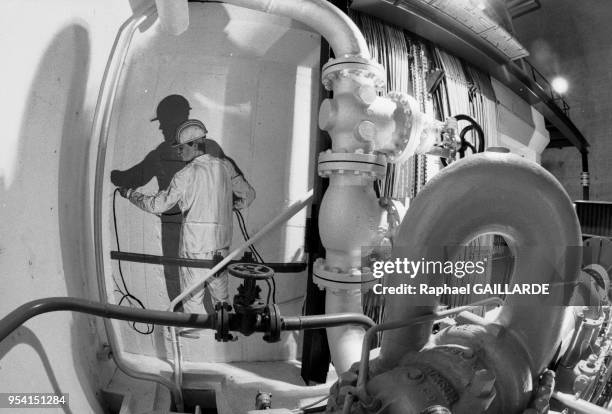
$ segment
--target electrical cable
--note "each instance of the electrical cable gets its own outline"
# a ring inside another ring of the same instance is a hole
[[[477,152],[479,153],[484,152],[485,140],[484,134],[483,130],[478,122],[473,118],[467,115],[463,114],[458,115],[452,116],[458,121],[468,121],[471,125],[463,129],[462,132],[468,128],[476,130],[477,134],[478,141]],[[462,136],[460,135],[463,139],[465,134]],[[464,140],[462,139],[462,143]]]
[[[244,218],[241,213],[240,211],[235,209],[234,211],[236,214],[239,226],[242,234],[246,241],[250,237],[247,230]],[[263,260],[256,249],[253,245],[250,245],[249,248],[258,262],[263,263]]]
[[[268,306],[270,302],[270,298],[272,289],[272,287],[268,279],[264,279],[268,287],[268,291],[267,295],[266,304]]]
[[[125,299],[133,307],[133,299],[142,309],[146,309],[142,301],[131,293],[128,288],[122,271],[121,260],[118,260],[118,267],[123,287],[123,291],[113,276],[113,280],[119,292],[122,296],[118,303],[120,306]],[[113,196],[113,219],[116,242],[117,247],[117,251],[121,251],[118,234],[116,211],[116,196],[120,189],[115,189]],[[149,335],[153,333],[155,326],[151,324],[147,324],[147,330],[143,331],[136,327],[136,322],[132,322],[131,325],[134,330],[143,335]]]

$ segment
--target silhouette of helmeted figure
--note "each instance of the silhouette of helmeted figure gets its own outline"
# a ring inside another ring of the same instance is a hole
[[[174,175],[187,164],[178,157],[176,151],[172,146],[174,142],[177,127],[188,119],[191,108],[186,98],[181,95],[173,94],[162,99],[157,106],[156,115],[150,122],[158,121],[164,140],[154,149],[147,154],[142,161],[126,170],[122,171],[116,170],[111,171],[111,182],[118,187],[136,188],[144,185],[149,182],[152,178],[156,178],[160,190],[167,189]],[[179,235],[183,217],[177,207],[161,215],[162,255],[172,257],[177,257],[179,245]],[[170,265],[164,265],[164,272],[169,299],[176,297],[180,291],[178,266]]]

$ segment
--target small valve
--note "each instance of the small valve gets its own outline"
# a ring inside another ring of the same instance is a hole
[[[271,408],[272,398],[272,394],[267,392],[263,392],[259,390],[256,396],[255,406],[256,410],[268,410]]]

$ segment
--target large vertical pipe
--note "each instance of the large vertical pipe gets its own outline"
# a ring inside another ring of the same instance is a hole
[[[334,182],[324,197],[319,217],[322,244],[326,247],[328,260],[326,267],[334,272],[346,274],[360,267],[360,248],[371,240],[376,230],[381,212],[374,197],[367,197],[373,178],[368,171],[350,177],[334,173]],[[361,70],[371,70],[370,54],[365,39],[357,27],[347,15],[326,0],[224,0],[227,3],[292,18],[311,27],[321,34],[329,43],[336,57],[344,60],[347,65],[343,72],[351,69],[351,65],[357,65],[352,69]],[[359,358],[364,329],[355,327],[337,327],[326,330],[333,362],[338,373],[346,370]],[[359,284],[346,284],[326,291],[326,312],[362,312]],[[353,93],[354,85],[358,86],[361,79],[358,75],[359,80],[356,84],[347,78],[343,81],[334,82],[334,95],[346,94],[350,98],[341,101],[335,109],[341,114],[351,110],[351,105],[356,99]],[[332,140],[332,147],[350,147],[351,152],[360,149],[372,150],[371,144],[352,135],[352,124],[342,139],[336,134],[330,133]],[[338,242],[340,234],[346,232],[359,233],[357,238],[344,237],[342,241]],[[363,77],[363,80],[371,84],[374,80]],[[339,90],[338,85],[343,85],[345,90]],[[338,226],[338,222],[347,223],[343,226]],[[376,70],[381,70],[378,66],[374,65]],[[368,91],[375,89],[372,85]],[[365,210],[361,207],[367,204]],[[337,201],[330,203],[330,199]],[[343,219],[350,216],[350,220]],[[332,228],[336,234],[332,235]]]
[[[452,164],[432,179],[413,202],[399,230],[393,256],[410,259],[445,260],[453,255],[452,248],[444,254],[444,247],[465,245],[476,236],[487,233],[503,234],[516,259],[512,279],[514,283],[550,283],[552,293],[545,297],[511,296],[495,322],[507,328],[523,345],[530,358],[529,364],[533,375],[538,374],[551,361],[560,341],[560,330],[564,315],[559,306],[567,305],[572,291],[565,286],[571,286],[578,276],[582,255],[579,223],[571,201],[560,183],[543,168],[516,155],[485,152]],[[406,352],[419,350],[430,337],[431,323],[415,328],[390,331],[383,337],[381,356],[384,366],[394,365]],[[400,295],[389,295],[386,299],[388,320],[408,319],[434,311],[435,300],[423,301],[416,307],[413,298]],[[407,281],[402,277],[390,277],[386,285],[396,286]],[[432,285],[437,283],[431,278],[426,281]],[[424,279],[413,279],[423,284]]]
[[[362,312],[361,287],[360,283],[349,283],[362,281],[357,275],[350,277],[351,272],[357,273],[357,269],[361,269],[362,249],[372,244],[372,240],[383,220],[383,211],[379,205],[372,184],[373,178],[347,172],[346,174],[334,174],[330,176],[330,185],[323,198],[319,218],[319,230],[322,243],[326,250],[326,256],[323,267],[336,275],[345,274],[344,283],[332,284],[323,282],[318,277],[317,282],[326,288],[325,313],[352,312]],[[360,358],[361,346],[365,332],[361,327],[343,326],[326,329],[332,362],[338,373],[346,371]],[[316,269],[317,276],[326,275],[325,270]]]

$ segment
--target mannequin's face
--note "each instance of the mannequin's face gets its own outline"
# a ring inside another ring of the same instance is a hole
[[[202,152],[198,150],[196,142],[191,142],[193,143],[188,143],[180,145],[176,147],[178,157],[182,159],[183,161],[188,162],[192,160],[198,156],[202,154]]]

